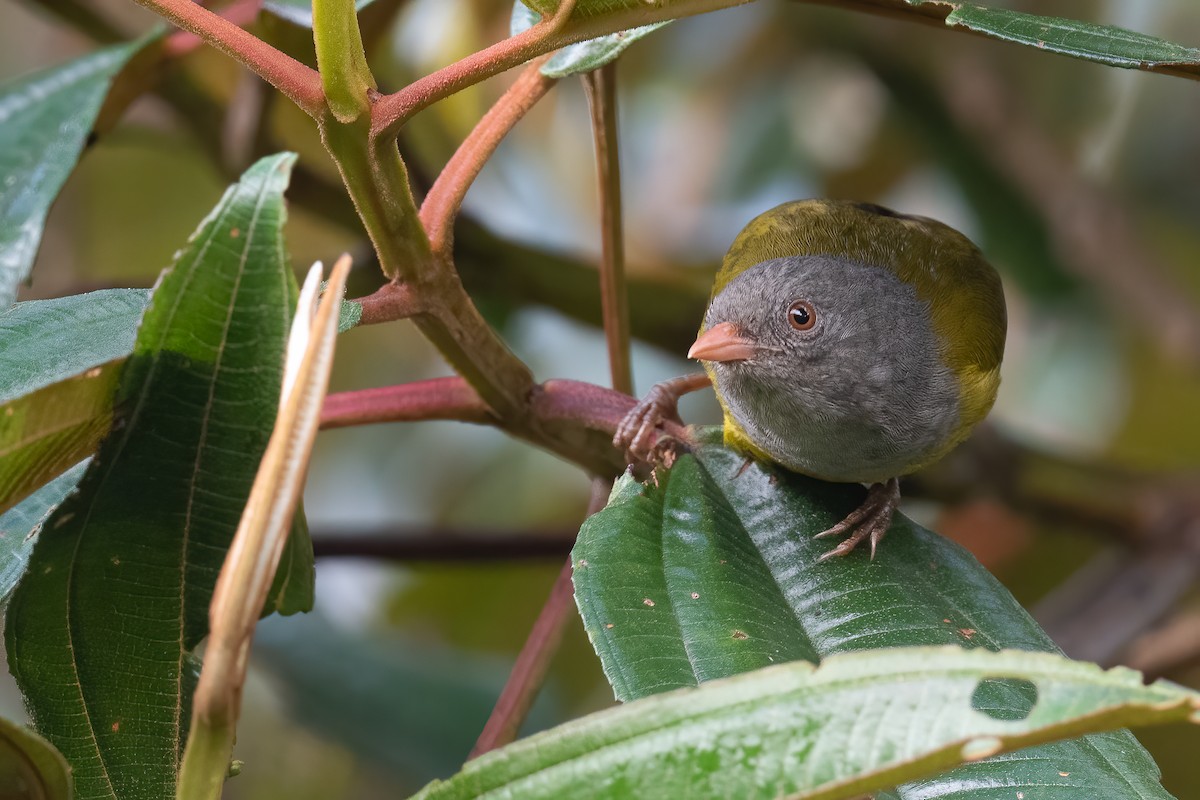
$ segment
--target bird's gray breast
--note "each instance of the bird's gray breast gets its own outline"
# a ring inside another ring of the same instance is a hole
[[[759,336],[777,347],[753,361],[715,365],[717,381],[730,413],[753,442],[787,468],[827,480],[847,482],[876,482],[912,471],[930,453],[940,449],[957,428],[959,403],[958,381],[943,361],[927,303],[890,270],[826,256],[807,256],[762,262],[729,284],[725,291],[743,279],[760,283],[750,292],[769,308]],[[791,297],[811,299],[821,317],[822,330],[809,340],[796,338],[786,325],[769,326],[771,313],[781,313]]]

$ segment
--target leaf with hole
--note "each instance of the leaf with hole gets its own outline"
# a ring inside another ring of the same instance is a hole
[[[285,214],[282,194],[295,156],[287,154],[261,159],[228,192],[159,281],[122,377],[113,427],[76,493],[56,510],[39,535],[27,573],[9,601],[5,631],[8,659],[38,729],[71,761],[80,797],[134,800],[172,796],[187,724],[191,689],[190,651],[206,633],[209,599],[275,418],[294,286],[281,235]]]
[[[541,733],[469,762],[456,777],[429,785],[417,798],[443,800],[497,796],[528,798],[599,798],[724,797],[807,800],[847,800],[969,761],[1061,737],[1131,725],[1200,719],[1200,693],[1164,682],[1144,686],[1139,673],[1122,668],[1107,671],[1054,654],[1013,651],[994,652],[949,646],[936,648],[894,648],[833,655],[817,667],[799,661],[630,702]],[[979,687],[1002,680],[1036,687],[1036,698],[1020,716],[990,713]],[[1044,786],[1028,797],[1054,797]],[[1020,788],[1010,784],[1008,796],[1019,796]],[[1093,797],[1129,797],[1127,792]]]
[[[821,564],[816,559],[831,547],[830,542],[811,538],[845,516],[864,496],[860,486],[826,483],[758,464],[745,465],[743,457],[715,444],[703,444],[645,487],[627,476],[619,481],[606,508],[585,522],[573,552],[576,598],[587,631],[619,700],[629,700],[794,660],[817,662],[833,655],[871,648],[953,644],[991,649],[1055,650],[1053,643],[1003,587],[963,549],[898,515],[874,562],[862,552]],[[1117,732],[1043,746],[1016,759],[977,762],[916,787],[901,787],[899,796],[910,799],[933,796],[966,800],[993,798],[994,787],[1062,787],[1053,791],[1037,789],[1042,800],[1083,796],[1108,797],[1136,791],[1139,798],[1169,797],[1159,784],[1157,767],[1128,732]],[[1020,707],[1027,699],[1011,685],[997,683],[983,700],[993,708]]]

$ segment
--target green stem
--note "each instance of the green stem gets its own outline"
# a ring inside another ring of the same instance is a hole
[[[312,4],[314,41],[320,75],[330,110],[339,122],[349,123],[370,112],[369,93],[376,89],[376,83],[367,62],[353,0],[313,0]]]
[[[231,757],[235,734],[233,725],[229,720],[217,721],[205,719],[193,719],[180,769],[175,800],[220,800]]]

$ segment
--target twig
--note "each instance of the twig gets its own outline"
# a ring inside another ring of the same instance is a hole
[[[565,380],[553,380],[534,387],[528,399],[528,408],[532,426],[514,426],[507,420],[489,413],[487,406],[462,378],[454,377],[328,395],[321,418],[321,428],[335,428],[387,422],[406,422],[426,420],[453,420],[495,426],[599,475],[616,475],[627,467],[622,455],[614,448],[611,441],[617,427],[636,401],[628,395],[585,382]],[[665,422],[665,434],[683,442],[691,441],[687,430],[677,423]]]
[[[327,529],[312,530],[314,555],[318,558],[348,557],[406,561],[465,562],[562,558],[568,553],[574,541],[575,530],[541,531],[492,531],[466,530],[408,526],[383,529],[371,533],[358,531],[337,533]]]
[[[551,661],[559,645],[573,606],[572,563],[568,557],[515,663],[511,674],[481,734],[469,756],[473,758],[513,741],[543,683]],[[594,478],[587,516],[591,516],[604,507],[611,484],[609,480]]]
[[[261,0],[237,0],[219,11],[219,16],[240,28],[249,25],[255,21],[259,13],[261,5]],[[167,58],[180,58],[189,54],[200,47],[204,43],[204,39],[192,32],[185,30],[176,32],[166,37],[163,53]]]
[[[453,420],[482,424],[495,423],[487,407],[465,381],[456,377],[432,379],[395,386],[332,394],[326,397],[321,417],[321,428],[326,429],[384,422],[397,422],[431,420]]]
[[[362,315],[359,325],[377,324],[411,317],[421,312],[423,307],[420,299],[409,285],[401,283],[388,283],[369,296],[353,300],[362,306]]]
[[[298,107],[317,119],[325,112],[325,99],[318,73],[314,70],[276,49],[232,22],[188,0],[135,0],[140,4],[168,19],[179,27],[196,35],[252,70],[294,102]]]
[[[445,254],[453,244],[453,223],[468,189],[504,137],[540,98],[555,84],[556,80],[542,75],[540,69],[546,58],[534,60],[484,116],[456,151],[434,182],[420,210],[420,218],[428,234],[434,253]]]
[[[1144,634],[1134,641],[1120,659],[1121,663],[1143,672],[1148,680],[1180,671],[1200,662],[1200,612],[1191,609],[1180,612],[1157,628]]]
[[[405,122],[414,114],[434,103],[469,86],[519,65],[554,48],[547,46],[567,21],[575,7],[575,0],[561,0],[554,14],[522,32],[475,53],[418,80],[397,92],[379,98],[372,111],[372,136],[384,139],[394,139]]]
[[[632,395],[634,391],[630,357],[630,325],[625,273],[625,258],[623,234],[616,86],[616,62],[612,62],[583,76],[589,102],[597,165],[602,247],[600,274],[602,314],[613,386],[616,390]]]

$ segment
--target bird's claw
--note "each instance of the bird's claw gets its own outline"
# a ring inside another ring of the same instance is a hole
[[[883,483],[872,485],[863,503],[840,522],[815,536],[819,538],[849,534],[841,543],[818,558],[818,562],[847,555],[864,541],[869,540],[872,560],[875,556],[878,545],[888,530],[900,499],[898,479],[893,478]]]
[[[623,451],[631,463],[645,462],[662,464],[669,467],[677,455],[680,442],[672,437],[665,435],[659,428],[665,420],[679,421],[677,406],[678,396],[660,384],[655,386],[627,413],[618,426],[613,441],[614,446]]]

